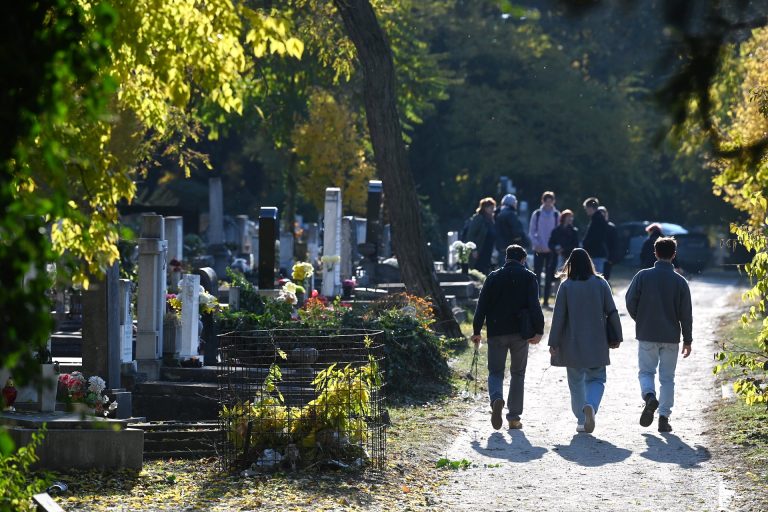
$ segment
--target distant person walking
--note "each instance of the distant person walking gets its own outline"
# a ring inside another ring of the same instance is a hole
[[[604,273],[604,265],[608,258],[608,225],[604,216],[598,209],[600,205],[599,200],[595,197],[590,197],[583,202],[583,206],[590,219],[582,242],[582,246],[587,252],[591,258],[598,273]]]
[[[557,263],[555,253],[550,250],[549,243],[551,234],[558,225],[560,213],[555,207],[556,198],[553,191],[545,191],[541,197],[541,205],[531,216],[529,227],[529,233],[534,253],[534,273],[538,282],[543,269],[545,275],[543,293],[543,307],[549,307],[549,297],[554,279],[555,269]]]
[[[565,264],[562,274],[565,279],[560,285],[556,299],[548,342],[553,366],[565,366],[571,398],[571,409],[577,420],[576,432],[594,432],[596,417],[604,392],[606,380],[606,366],[610,364],[609,348],[618,348],[622,340],[621,325],[609,285],[605,279],[597,275],[592,260],[584,249],[576,248],[571,253]],[[606,323],[610,323],[613,340],[608,338]]]
[[[659,237],[653,245],[657,260],[652,268],[642,270],[635,275],[625,296],[627,310],[636,323],[636,338],[638,342],[638,375],[644,406],[639,423],[646,428],[653,422],[654,412],[659,408],[658,432],[671,432],[672,428],[669,419],[674,404],[675,374],[678,357],[678,347],[682,333],[683,343],[681,353],[685,359],[690,355],[692,342],[692,306],[690,290],[687,281],[675,271],[672,262],[676,253],[676,241],[672,238]],[[659,376],[659,394],[657,400],[655,380],[657,369]]]
[[[643,242],[640,253],[640,262],[642,268],[652,268],[657,260],[655,254],[654,244],[662,235],[662,229],[660,224],[656,223],[653,223],[644,228],[648,236]]]
[[[605,206],[598,206],[598,211],[602,212],[607,223],[607,234],[606,239],[608,254],[607,260],[604,264],[603,273],[603,277],[608,281],[610,281],[613,266],[621,261],[622,258],[621,251],[618,240],[618,231],[614,223],[610,221],[609,213]]]
[[[491,263],[491,257],[493,252],[496,235],[494,220],[494,214],[496,203],[494,199],[489,196],[480,200],[478,207],[469,222],[467,233],[467,241],[475,242],[476,248],[472,255],[470,263],[471,267],[478,270],[484,274],[488,274]]]
[[[578,229],[573,225],[574,215],[571,209],[566,209],[561,212],[558,225],[551,234],[549,241],[550,250],[557,255],[557,268],[561,270],[565,262],[570,255],[572,250],[579,246],[579,238]]]
[[[500,429],[502,425],[502,413],[505,403],[503,396],[503,385],[507,354],[510,353],[510,383],[506,404],[508,409],[507,418],[510,429],[522,429],[521,415],[523,411],[525,374],[526,370],[529,344],[537,344],[543,335],[544,319],[538,296],[538,282],[532,272],[525,267],[527,255],[525,249],[518,245],[511,245],[505,251],[506,261],[502,267],[489,274],[482,288],[474,316],[472,340],[476,347],[481,343],[481,328],[486,324],[488,343],[488,389],[492,413],[491,422],[494,429]]]
[[[507,194],[502,197],[500,209],[497,211],[495,219],[496,235],[496,246],[500,258],[504,257],[507,246],[516,244],[525,248],[529,246],[529,241],[522,223],[519,218],[517,210],[518,204],[517,198],[512,194]]]

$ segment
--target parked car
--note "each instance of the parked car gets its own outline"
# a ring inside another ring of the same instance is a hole
[[[677,264],[684,270],[693,273],[702,271],[710,262],[712,250],[707,235],[702,233],[691,233],[685,228],[677,224],[664,222],[657,222],[661,227],[663,236],[674,236],[678,244]],[[620,247],[624,256],[624,262],[634,266],[640,266],[640,254],[642,245],[647,236],[645,229],[652,222],[646,221],[632,221],[618,224],[617,228]]]

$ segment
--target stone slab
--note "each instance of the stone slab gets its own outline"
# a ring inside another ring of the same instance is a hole
[[[13,412],[5,411],[0,414],[0,424],[12,427],[39,428],[45,423],[49,431],[53,430],[107,428],[111,430],[121,430],[127,427],[127,420],[112,419],[94,416],[83,416],[79,413],[60,411],[47,412],[25,411],[19,411]]]
[[[131,428],[116,431],[109,428],[99,429],[69,429],[51,428],[49,423],[49,429],[36,453],[40,461],[34,465],[33,469],[60,470],[99,469],[108,470],[128,469],[141,470],[143,463],[144,437],[143,430]],[[28,444],[37,428],[9,427],[8,432],[15,443],[20,446]]]

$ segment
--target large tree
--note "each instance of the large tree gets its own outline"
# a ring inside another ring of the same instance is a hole
[[[375,11],[368,0],[334,0],[347,32],[357,51],[358,60],[362,69],[365,111],[378,172],[384,182],[385,200],[391,220],[394,246],[404,282],[408,290],[419,295],[432,297],[436,304],[439,316],[437,328],[450,337],[460,337],[462,334],[437,279],[431,255],[427,245],[422,223],[418,197],[410,168],[397,106],[395,75],[392,53],[388,40],[378,21]]]

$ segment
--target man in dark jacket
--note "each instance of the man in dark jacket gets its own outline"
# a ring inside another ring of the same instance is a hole
[[[603,273],[603,277],[608,281],[610,280],[611,272],[613,266],[621,261],[622,257],[618,239],[618,231],[614,223],[610,221],[609,211],[602,204],[597,210],[602,213],[607,223],[607,234],[606,238],[608,254],[607,260],[604,264]]]
[[[505,403],[503,397],[503,384],[507,353],[511,355],[510,375],[511,379],[507,400],[509,429],[522,429],[520,418],[523,410],[524,384],[529,344],[537,344],[543,335],[544,319],[538,296],[538,281],[533,273],[525,267],[527,253],[520,245],[511,245],[505,251],[506,261],[503,267],[491,273],[487,278],[481,291],[474,317],[472,342],[479,346],[483,324],[487,324],[488,352],[488,384],[492,413],[491,424],[497,431],[502,425],[502,413]]]
[[[595,197],[590,197],[584,201],[583,205],[587,214],[591,218],[587,228],[582,242],[582,246],[587,252],[591,258],[597,272],[604,273],[604,264],[608,259],[608,225],[606,220],[602,213],[598,209],[600,205],[599,200]]]
[[[683,339],[682,354],[684,358],[690,356],[692,341],[692,304],[690,291],[687,281],[675,271],[672,262],[676,253],[676,241],[672,238],[661,237],[656,240],[654,247],[657,260],[653,268],[642,270],[635,275],[626,294],[627,310],[636,323],[636,338],[638,342],[638,359],[641,394],[645,404],[639,423],[646,428],[652,423],[655,410],[659,408],[658,430],[663,433],[672,431],[669,419],[674,401],[675,375],[681,334]],[[655,377],[658,369],[660,386],[657,400]]]
[[[496,247],[500,255],[505,254],[506,248],[511,245],[516,244],[526,248],[529,244],[523,225],[518,216],[517,209],[517,200],[515,196],[511,194],[507,194],[502,198],[501,207],[496,215],[495,223],[496,227]]]

